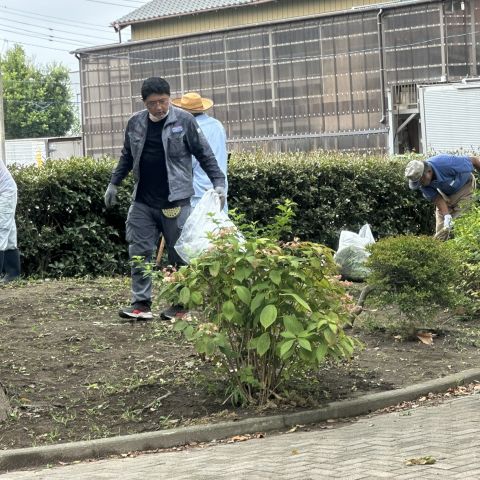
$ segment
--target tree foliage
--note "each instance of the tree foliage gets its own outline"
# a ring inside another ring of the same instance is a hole
[[[34,138],[52,136],[63,136],[69,131],[74,121],[75,115],[74,106],[71,102],[71,91],[69,73],[67,68],[59,64],[53,64],[46,67],[37,67],[32,60],[26,57],[25,52],[21,46],[16,45],[5,53],[0,59],[0,67],[2,72],[4,87],[5,133],[6,139]]]

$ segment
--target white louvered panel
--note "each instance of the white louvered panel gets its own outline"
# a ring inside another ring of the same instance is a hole
[[[480,152],[480,84],[472,84],[468,85],[457,84],[450,85],[426,87],[424,93],[424,117],[426,137],[426,146],[429,151],[469,151]]]

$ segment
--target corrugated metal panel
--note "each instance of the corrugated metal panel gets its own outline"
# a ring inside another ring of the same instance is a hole
[[[467,85],[460,84],[423,87],[423,113],[425,144],[427,150],[440,151],[453,151],[462,150],[480,152],[480,83]]]
[[[232,9],[228,12],[207,12],[194,16],[176,17],[166,18],[162,20],[148,21],[132,25],[132,40],[136,41],[159,38],[163,38],[215,31],[236,27],[256,25],[267,22],[273,22],[307,16],[347,10],[353,7],[377,3],[377,0],[328,0],[322,1],[300,0],[289,0],[287,1],[261,4],[241,9]]]

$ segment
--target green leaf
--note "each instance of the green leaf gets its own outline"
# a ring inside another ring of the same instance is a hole
[[[236,267],[234,275],[234,279],[240,282],[241,282],[250,276],[252,272],[252,268],[242,267]]]
[[[329,345],[335,345],[337,340],[336,337],[336,335],[329,329],[325,329],[323,332],[323,334],[325,338]]]
[[[303,338],[298,338],[298,342],[300,346],[306,350],[311,351],[312,351],[312,348],[310,343],[307,339]]]
[[[190,299],[190,289],[187,287],[183,287],[180,292],[179,297],[179,302],[183,305],[187,305]]]
[[[225,317],[228,320],[232,320],[236,312],[236,309],[234,304],[230,299],[223,304],[222,308],[222,312]]]
[[[183,332],[184,335],[186,339],[190,341],[193,339],[194,333],[194,328],[190,325],[188,325]]]
[[[303,331],[303,326],[300,321],[299,322],[295,315],[287,315],[289,316],[285,316],[283,320],[286,330],[292,333],[296,336],[301,332]]]
[[[282,358],[286,357],[285,356],[290,350],[294,344],[295,340],[286,340],[282,345],[280,349],[280,357]]]
[[[333,333],[336,334],[338,331],[338,325],[336,323],[330,322],[329,321],[328,326]]]
[[[275,321],[277,317],[277,309],[275,305],[269,304],[264,307],[260,315],[260,322],[265,329],[266,329],[275,322]]]
[[[205,342],[205,352],[207,356],[211,356],[214,354],[216,346],[213,340],[214,339],[208,338]]]
[[[315,352],[317,360],[319,363],[322,362],[326,355],[328,350],[328,345],[324,344],[320,344],[316,349]]]
[[[220,269],[221,265],[219,261],[215,261],[217,262],[213,262],[212,265],[209,266],[209,271],[211,276],[213,277],[217,277],[220,271]]]
[[[274,270],[269,273],[269,277],[275,285],[280,285],[281,281],[281,272],[277,270]]]
[[[270,336],[268,332],[264,332],[258,339],[257,346],[257,353],[261,356],[263,356],[268,350],[270,348],[271,342]]]
[[[281,331],[281,336],[287,339],[295,339],[297,338],[296,335],[291,332],[287,331],[283,331],[282,333]]]
[[[265,298],[265,294],[261,293],[258,293],[253,299],[251,303],[250,308],[251,313],[254,313],[261,305]]]
[[[203,303],[203,299],[201,294],[197,291],[195,291],[191,293],[191,301],[196,305],[200,305]]]
[[[174,327],[173,326],[174,331],[182,331],[186,328],[188,324],[183,320],[179,320],[175,322]]]
[[[311,309],[307,302],[298,295],[292,292],[288,292],[286,293],[281,293],[280,295],[286,296],[290,296],[295,299],[296,302],[308,311],[311,311]]]
[[[251,298],[251,294],[248,288],[247,288],[243,286],[238,286],[234,288],[240,300],[247,305],[250,306]]]

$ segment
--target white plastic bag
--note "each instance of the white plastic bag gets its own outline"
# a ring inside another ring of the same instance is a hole
[[[188,263],[210,247],[211,243],[208,234],[217,232],[224,228],[235,228],[235,226],[226,213],[221,208],[221,204],[219,196],[213,189],[209,189],[203,196],[197,204],[188,218],[185,223],[181,234],[174,247],[177,252],[184,261]]]
[[[365,224],[360,230],[358,234],[350,231],[342,231],[340,235],[339,244],[337,251],[334,256],[334,260],[340,268],[340,272],[345,279],[355,281],[364,281],[370,272],[364,265],[370,253],[366,250],[366,246],[375,242],[369,225]]]
[[[359,247],[364,249],[366,246],[375,242],[373,235],[370,228],[369,224],[364,224],[361,228],[358,234],[350,231],[341,231],[337,253],[343,249],[349,246],[354,246]]]

